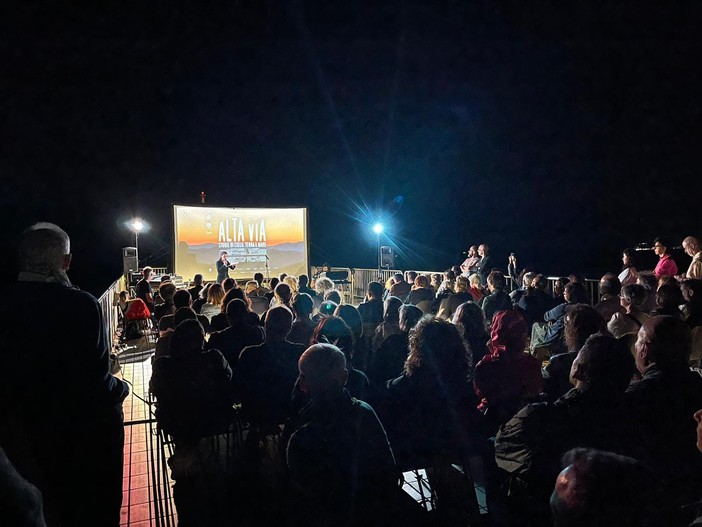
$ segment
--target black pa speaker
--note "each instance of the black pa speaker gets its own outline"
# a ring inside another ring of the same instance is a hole
[[[126,276],[130,276],[130,273],[138,272],[138,268],[137,249],[134,247],[122,247],[123,268],[123,272]]]
[[[395,255],[392,247],[388,246],[380,246],[380,267],[390,268],[394,266],[394,259]]]

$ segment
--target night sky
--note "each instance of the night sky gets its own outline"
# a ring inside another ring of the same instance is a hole
[[[244,0],[217,7],[183,2],[97,2],[82,7],[30,2],[7,3],[2,18],[0,76],[0,198],[5,224],[2,243],[11,255],[19,231],[36,220],[55,221],[72,235],[75,282],[98,295],[121,271],[120,247],[132,244],[123,222],[136,214],[153,224],[151,232],[139,238],[141,254],[151,265],[168,264],[172,247],[172,203],[195,204],[204,190],[212,206],[309,206],[311,264],[375,267],[375,237],[369,229],[378,215],[390,228],[388,241],[400,249],[402,268],[443,269],[456,262],[469,244],[488,242],[500,264],[510,251],[547,274],[585,273],[591,276],[620,268],[620,250],[663,234],[679,242],[687,234],[701,235],[702,3],[582,2],[359,1],[355,2]],[[681,268],[690,260],[679,251],[675,255]],[[10,256],[3,263],[3,272],[13,272]]]

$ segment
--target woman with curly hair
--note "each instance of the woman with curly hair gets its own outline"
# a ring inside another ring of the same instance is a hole
[[[399,467],[403,469],[420,466],[438,458],[460,458],[476,451],[484,438],[481,415],[476,410],[477,399],[468,380],[471,363],[471,357],[457,328],[452,323],[425,315],[409,333],[409,351],[402,375],[387,383],[388,397],[381,416],[385,424]]]

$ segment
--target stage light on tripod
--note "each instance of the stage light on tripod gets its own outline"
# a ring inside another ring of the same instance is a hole
[[[380,223],[376,223],[373,227],[373,232],[378,235],[382,234],[382,233],[384,229],[383,225]]]

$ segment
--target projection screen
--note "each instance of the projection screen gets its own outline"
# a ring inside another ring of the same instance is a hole
[[[174,205],[175,273],[190,281],[196,273],[201,273],[206,281],[213,281],[217,278],[216,263],[222,250],[227,250],[229,261],[238,263],[236,268],[229,271],[229,276],[239,280],[252,278],[255,272],[262,272],[265,278],[269,271],[271,277],[284,273],[297,276],[308,272],[307,208],[233,208]]]

